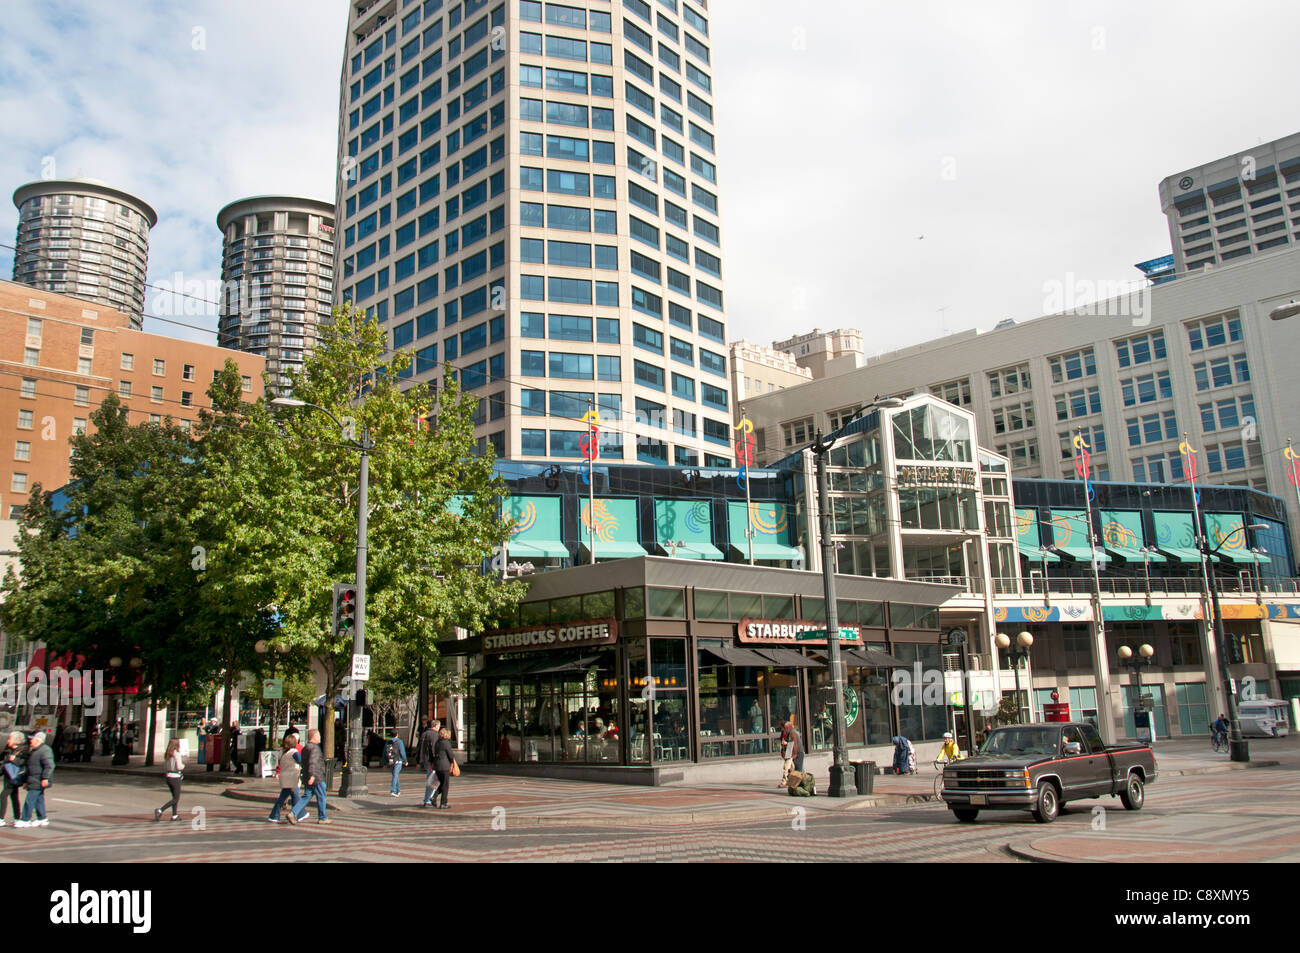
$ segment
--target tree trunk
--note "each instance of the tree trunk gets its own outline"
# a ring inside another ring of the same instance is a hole
[[[230,747],[233,737],[230,726],[231,720],[232,695],[234,684],[234,658],[228,658],[224,674],[223,693],[222,735],[223,739],[220,769],[224,771],[230,771]]]
[[[148,687],[149,693],[149,712],[147,722],[147,738],[145,750],[145,766],[153,766],[155,761],[156,719],[157,721],[156,700],[152,694],[153,685],[156,681],[156,677],[151,679],[151,683]]]

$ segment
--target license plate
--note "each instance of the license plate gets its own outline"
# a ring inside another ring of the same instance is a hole
[[[986,795],[972,795],[970,801],[971,805],[986,805],[988,802]]]

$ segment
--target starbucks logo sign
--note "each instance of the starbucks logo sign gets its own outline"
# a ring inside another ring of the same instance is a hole
[[[852,687],[846,686],[843,693],[846,726],[852,726],[856,721],[859,715],[859,702],[857,693]]]

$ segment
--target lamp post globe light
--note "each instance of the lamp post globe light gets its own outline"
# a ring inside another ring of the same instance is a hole
[[[1016,637],[1015,641],[1016,649],[1011,649],[1013,642],[1010,636],[1004,633],[998,633],[995,638],[995,642],[999,649],[1008,652],[1014,671],[1016,691],[1017,723],[1021,722],[1021,704],[1020,661],[1029,657],[1031,647],[1034,641],[1033,634],[1027,631],[1021,631]]]
[[[1212,605],[1219,672],[1224,689],[1230,728],[1229,743],[1230,761],[1245,763],[1250,762],[1249,747],[1242,734],[1239,714],[1234,687],[1228,668],[1227,641],[1220,604],[1217,574],[1208,570],[1206,577],[1209,586]],[[1214,547],[1210,548],[1208,539],[1203,536],[1198,537],[1204,560],[1208,567],[1209,557],[1218,554],[1233,537],[1248,530],[1269,530],[1268,524],[1254,523],[1240,526],[1229,533]]]
[[[274,397],[268,404],[273,408],[307,408],[317,410],[327,415],[339,428],[345,441],[360,452],[356,557],[356,583],[355,625],[353,631],[353,657],[365,654],[364,632],[367,560],[369,452],[373,449],[374,443],[367,428],[363,428],[359,440],[354,439],[349,428],[345,426],[326,408],[289,397]],[[354,679],[350,695],[348,733],[345,764],[341,776],[338,797],[358,797],[367,795],[366,772],[361,750],[362,718],[361,706],[357,703],[359,687]]]
[[[899,398],[878,396],[861,408],[836,430],[824,436],[819,432],[811,445],[806,448],[814,454],[816,461],[816,482],[819,514],[818,529],[820,540],[828,651],[828,665],[831,670],[833,723],[833,754],[828,783],[828,795],[834,797],[849,797],[858,793],[852,765],[848,762],[847,745],[847,727],[844,707],[844,692],[847,679],[840,648],[839,626],[835,580],[835,549],[828,490],[827,457],[846,427],[873,409],[902,407],[903,401]]]

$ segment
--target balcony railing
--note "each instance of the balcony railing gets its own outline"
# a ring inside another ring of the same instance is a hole
[[[1198,574],[1184,577],[1152,577],[1149,581],[1142,577],[1104,576],[1098,580],[1102,597],[1145,597],[1148,592],[1153,596],[1185,596],[1200,597],[1203,592],[1203,580]],[[992,579],[993,596],[1043,595],[1082,598],[1092,597],[1093,579],[1086,577],[1044,577],[1036,575],[1027,577],[996,577]],[[1221,596],[1276,597],[1300,597],[1300,579],[1292,578],[1264,577],[1258,580],[1244,574],[1240,576],[1218,576],[1217,583]],[[984,595],[983,580],[979,577],[935,575],[910,572],[905,577],[910,580],[955,586],[965,594]]]

